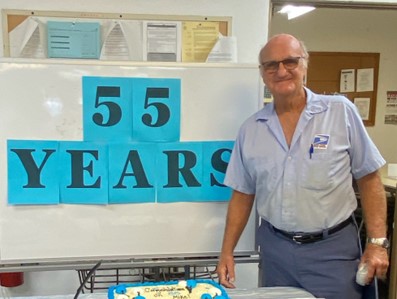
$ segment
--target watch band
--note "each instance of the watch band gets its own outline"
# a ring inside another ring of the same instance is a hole
[[[386,238],[367,238],[367,243],[374,244],[382,247],[386,249],[388,249],[390,247],[390,243],[388,239]]]

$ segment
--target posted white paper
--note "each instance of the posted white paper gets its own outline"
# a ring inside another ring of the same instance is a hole
[[[143,60],[142,29],[142,21],[126,20],[121,21],[118,20],[114,21],[110,21],[102,23],[102,38],[103,42],[101,52],[100,59],[105,60],[124,60],[141,61]]]
[[[341,70],[340,85],[340,91],[341,93],[348,92],[354,92],[355,90],[355,69],[343,69],[345,70]]]
[[[146,22],[146,20],[143,24],[143,45],[144,61],[166,61],[177,62],[181,61],[181,22],[165,22],[155,21]]]
[[[42,58],[46,58],[46,36],[44,33],[44,25],[38,20],[34,17],[29,17],[20,24],[10,32],[9,36],[10,46],[10,57]]]
[[[236,37],[233,36],[227,37],[220,35],[216,43],[209,54],[207,58],[206,62],[224,62],[237,63],[237,42]]]
[[[388,166],[388,176],[393,178],[397,178],[397,164],[393,163],[389,163]]]
[[[373,91],[374,87],[374,69],[372,68],[369,68],[365,69],[358,69],[357,72],[357,92]]]
[[[364,120],[369,120],[370,102],[370,98],[354,98],[354,103],[356,106],[363,121]]]

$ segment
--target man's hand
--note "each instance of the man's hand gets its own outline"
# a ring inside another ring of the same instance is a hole
[[[217,266],[216,270],[218,275],[219,281],[220,284],[227,288],[235,288],[235,285],[233,284],[235,280],[235,265],[234,258],[231,254],[231,256],[221,256],[221,257]]]
[[[365,250],[361,259],[361,262],[366,264],[368,268],[367,285],[371,283],[375,276],[379,279],[383,280],[386,279],[389,264],[389,260],[387,250],[377,245],[373,244],[368,244],[367,242]]]
[[[235,264],[233,252],[236,245],[248,221],[254,200],[254,194],[245,194],[234,190],[230,201],[229,202],[224,236],[220,258],[217,268],[217,272],[220,284],[228,288],[235,288],[234,284],[235,278]]]

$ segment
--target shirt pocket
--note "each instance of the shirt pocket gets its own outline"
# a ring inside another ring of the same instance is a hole
[[[332,174],[332,166],[333,164],[332,159],[332,155],[328,153],[313,153],[311,157],[304,158],[302,162],[301,185],[304,188],[312,190],[323,190],[330,187],[333,181]]]

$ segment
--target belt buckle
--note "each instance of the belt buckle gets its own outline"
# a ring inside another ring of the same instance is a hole
[[[292,239],[295,243],[300,244],[312,243],[323,239],[321,235],[316,236],[316,235],[297,234],[293,236],[292,235]]]
[[[302,241],[304,237],[303,235],[294,235],[293,237],[292,235],[292,239],[295,243],[300,244],[301,244],[304,242]]]

